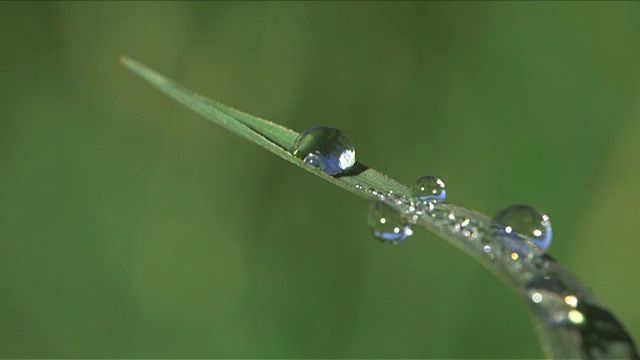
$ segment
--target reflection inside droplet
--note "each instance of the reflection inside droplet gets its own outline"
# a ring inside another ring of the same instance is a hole
[[[292,154],[311,166],[318,168],[325,173],[329,175],[337,175],[352,167],[355,163],[355,149],[348,138],[337,129],[325,126],[321,126],[308,129],[301,133],[296,139],[290,150]]]
[[[580,311],[573,309],[569,311],[567,316],[569,320],[575,324],[582,324],[585,320],[584,316]]]
[[[552,228],[548,216],[537,209],[528,205],[520,204],[516,204],[504,208],[497,213],[493,218],[496,231],[496,237],[508,247],[521,255],[538,255],[544,253],[548,248],[550,244],[552,236]]]
[[[429,175],[418,178],[411,187],[411,193],[414,198],[418,200],[431,202],[432,201],[444,201],[446,196],[445,183],[437,177]]]
[[[534,293],[532,296],[532,298],[533,302],[538,303],[540,303],[542,300],[542,295],[539,293]]]
[[[565,303],[573,308],[577,307],[578,301],[577,297],[573,295],[569,295],[564,298]]]

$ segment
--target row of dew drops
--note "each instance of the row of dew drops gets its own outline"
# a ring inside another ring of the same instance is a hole
[[[457,219],[453,213],[440,209],[445,202],[446,195],[445,182],[434,176],[426,175],[417,179],[410,189],[410,198],[388,191],[370,188],[365,189],[360,185],[356,185],[357,189],[372,195],[377,199],[372,203],[368,215],[368,225],[373,235],[383,243],[396,245],[401,243],[413,234],[412,226],[422,217],[430,217],[437,221],[442,218],[450,229],[470,239],[477,239],[479,229],[471,218]],[[530,264],[543,264],[542,268],[548,268],[549,262],[542,256],[550,246],[552,235],[552,230],[548,215],[531,206],[522,204],[506,206],[495,214],[490,225],[490,242],[485,243],[486,239],[482,240],[482,251],[493,260],[495,253],[502,253],[505,248],[508,256],[518,266],[522,265],[521,259]],[[355,164],[355,149],[347,137],[335,128],[322,126],[308,129],[299,135],[290,150],[292,154],[307,164],[331,176],[345,175]],[[578,307],[578,294],[572,293],[545,270],[529,279],[525,292],[534,306],[545,314],[544,316],[551,326],[562,324],[584,325],[586,319]],[[496,240],[502,245],[494,249]]]
[[[368,224],[374,236],[383,243],[396,245],[401,243],[413,234],[412,226],[421,215],[427,215],[435,209],[435,205],[445,201],[446,193],[444,181],[430,175],[419,177],[411,187],[411,199],[395,196],[392,191],[384,193],[374,189],[363,189],[380,199],[372,203],[368,216]],[[525,256],[529,257],[542,254],[547,250],[551,242],[552,230],[548,216],[537,209],[528,205],[517,204],[503,208],[493,218],[495,231],[500,232],[498,239],[508,239],[505,245],[513,251],[512,257]],[[308,164],[331,176],[339,175],[349,170],[355,163],[355,149],[349,139],[339,130],[331,127],[320,126],[308,129],[298,136],[290,150],[292,154]],[[409,211],[402,211],[386,202],[387,198],[392,199]],[[466,230],[466,235],[475,236],[471,231]],[[491,249],[488,245],[485,249],[488,253]],[[462,226],[466,225],[463,220]],[[356,186],[362,190],[361,186]]]
[[[358,190],[364,191],[377,198],[371,205],[368,215],[368,225],[373,235],[383,243],[396,245],[401,243],[413,234],[412,226],[422,216],[430,216],[434,218],[443,212],[438,213],[438,204],[444,204],[446,196],[445,183],[435,176],[426,175],[417,179],[411,187],[411,198],[371,188],[365,189],[360,185],[355,185]],[[506,206],[495,214],[491,226],[492,238],[500,242],[508,251],[507,256],[513,260],[523,259],[527,260],[540,259],[551,244],[552,230],[548,215],[531,206],[522,204]],[[290,149],[290,153],[307,164],[331,176],[343,175],[355,165],[355,148],[347,137],[337,129],[325,126],[309,128],[299,135]],[[572,294],[563,294],[560,300],[556,300],[557,296],[535,286],[531,286],[527,293],[533,304],[556,308],[551,311],[554,323],[558,324],[568,320],[574,324],[581,324],[586,320],[577,309],[577,297]],[[469,218],[457,219],[454,214],[445,212],[444,217],[449,220],[452,228],[472,240],[478,236],[477,229]],[[492,243],[483,245],[484,252],[494,260]],[[545,274],[541,280],[547,281],[552,278]],[[543,293],[550,302],[542,302]],[[569,308],[568,313],[565,306]]]

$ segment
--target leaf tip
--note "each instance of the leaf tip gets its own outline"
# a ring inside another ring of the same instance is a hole
[[[127,67],[131,67],[135,60],[132,59],[124,55],[122,55],[119,57],[119,61],[121,65],[123,65]]]

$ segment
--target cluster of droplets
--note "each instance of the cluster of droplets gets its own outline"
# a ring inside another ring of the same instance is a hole
[[[446,195],[445,185],[443,181],[436,177],[428,175],[419,178],[412,186],[410,199],[373,189],[364,190],[377,198],[369,212],[369,225],[375,237],[388,244],[388,238],[393,238],[392,244],[398,244],[410,236],[413,232],[400,229],[410,229],[410,225],[416,223],[421,216],[432,218],[435,223],[442,228],[446,228],[451,234],[460,234],[464,237],[472,240],[477,238],[479,234],[478,226],[472,221],[470,217],[460,216],[452,212],[440,208],[438,204],[444,203]],[[493,233],[483,239],[482,251],[493,260],[497,249],[513,260],[529,259],[545,253],[551,243],[552,229],[548,216],[537,209],[528,205],[517,204],[503,208],[494,216],[492,228]],[[395,222],[390,225],[388,221],[380,225],[377,220],[383,217],[380,210],[382,206],[377,203],[385,203],[385,214],[394,213],[392,218]]]
[[[566,291],[564,284],[558,284],[558,286],[551,288],[540,286],[535,286],[538,284],[530,284],[532,285],[526,293],[536,310],[541,310],[543,314],[543,318],[547,326],[555,326],[569,324],[580,326],[586,322],[586,318],[583,309],[586,304],[582,304],[578,295]],[[548,276],[547,281],[552,282],[552,278]],[[540,281],[535,282],[540,284]]]
[[[389,191],[372,188],[365,189],[360,185],[355,186],[359,190],[364,191],[376,199],[369,210],[368,224],[374,236],[384,243],[399,244],[413,234],[411,227],[422,216],[431,217],[440,224],[449,228],[451,232],[460,234],[471,239],[476,238],[478,229],[474,227],[469,218],[461,218],[450,212],[438,212],[437,204],[445,201],[446,193],[444,182],[435,176],[426,175],[417,179],[411,187],[411,199]],[[511,258],[515,260],[521,257],[529,258],[544,253],[550,245],[552,233],[548,216],[531,206],[518,204],[509,206],[499,211],[493,218],[493,238],[509,251]],[[306,163],[331,176],[337,176],[346,172],[355,164],[355,149],[350,140],[339,130],[331,127],[321,126],[311,128],[301,133],[295,141],[289,152]],[[491,242],[483,245],[483,251],[490,255],[497,244]]]
[[[582,295],[567,292],[563,281],[558,280],[556,275],[549,275],[545,269],[551,262],[542,256],[551,243],[552,229],[548,216],[536,208],[521,204],[507,206],[496,213],[491,222],[485,224],[464,211],[453,212],[446,206],[442,206],[446,197],[445,182],[434,176],[426,175],[417,179],[411,187],[411,197],[406,197],[391,191],[356,185],[356,189],[375,199],[368,212],[368,225],[373,235],[384,244],[400,244],[413,234],[412,226],[422,217],[429,218],[429,223],[452,234],[472,240],[479,238],[478,244],[480,251],[492,260],[497,257],[515,260],[511,264],[517,267],[525,266],[540,267],[539,271],[530,272],[531,276],[524,295],[530,299],[532,305],[546,316],[551,325],[566,324],[582,325],[587,319],[583,312],[591,310],[580,300]],[[301,133],[289,151],[305,163],[331,176],[336,176],[346,173],[355,163],[355,150],[349,139],[337,129],[329,127],[314,127]]]
[[[408,198],[395,194],[391,191],[385,192],[374,189],[367,189],[366,191],[377,198],[371,206],[369,211],[368,224],[374,236],[384,243],[393,244],[399,244],[412,234],[411,225],[415,223],[419,217],[434,210],[434,203],[445,201],[445,185],[443,181],[433,176],[428,175],[418,178],[411,188],[411,193],[412,197]]]

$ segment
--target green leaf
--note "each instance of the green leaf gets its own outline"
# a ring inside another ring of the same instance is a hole
[[[351,176],[333,177],[325,174],[316,168],[309,166],[289,153],[288,149],[293,145],[298,133],[281,125],[253,116],[206,98],[184,88],[138,62],[123,56],[120,62],[168,95],[206,118],[232,132],[258,145],[284,159],[351,192],[368,199],[374,200],[375,196],[357,189],[356,184],[364,188],[391,189],[400,194],[408,195],[408,188],[378,171],[369,168],[358,161],[352,171]]]
[[[544,350],[550,358],[638,358],[634,342],[622,326],[578,279],[548,255],[531,257],[518,256],[505,246],[506,240],[502,234],[495,231],[490,217],[454,204],[438,203],[425,213],[414,211],[407,187],[380,172],[358,163],[348,172],[336,177],[329,176],[316,168],[309,166],[288,152],[299,133],[280,125],[245,113],[198,95],[178,85],[135,60],[121,57],[122,64],[174,99],[213,122],[269,151],[307,171],[368,200],[384,201],[405,215],[407,219],[430,230],[470,255],[503,280],[520,296],[530,313]],[[577,305],[570,300],[577,299]]]

